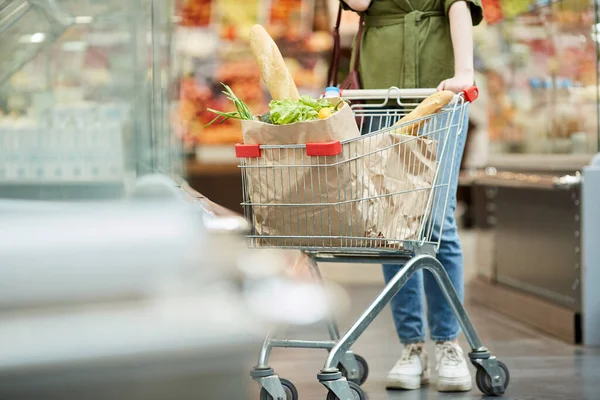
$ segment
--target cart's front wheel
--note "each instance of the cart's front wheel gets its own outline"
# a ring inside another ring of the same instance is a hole
[[[477,367],[476,378],[476,383],[478,387],[481,392],[488,396],[502,396],[505,392],[509,384],[510,378],[509,370],[505,364],[501,361],[497,361],[498,366],[501,371],[501,379],[503,383],[502,388],[494,388],[492,383],[492,379],[485,369],[482,367]]]
[[[348,381],[356,383],[360,386],[364,384],[368,377],[369,373],[369,369],[367,361],[361,356],[355,354],[354,356],[356,360],[358,367],[357,376],[354,378],[348,378],[348,373],[344,367],[341,363],[338,366],[339,371],[341,372],[343,376],[347,378]]]
[[[283,387],[286,397],[284,400],[299,400],[298,392],[295,386],[289,380],[280,378],[280,381]],[[275,400],[263,387],[260,392],[260,400]]]
[[[359,385],[353,382],[349,381],[348,383],[350,387],[350,390],[354,398],[353,400],[367,400],[366,394],[363,391]],[[329,390],[326,400],[340,400],[337,395],[333,392]]]

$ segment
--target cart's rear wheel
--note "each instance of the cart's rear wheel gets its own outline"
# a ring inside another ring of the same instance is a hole
[[[344,367],[341,363],[337,366],[339,370],[342,374],[348,381],[353,382],[359,385],[359,386],[363,384],[367,380],[369,373],[369,369],[367,361],[361,356],[355,354],[354,356],[358,365],[358,376],[352,379],[348,378],[348,373]]]
[[[502,396],[505,392],[509,384],[510,378],[510,374],[507,366],[501,361],[497,361],[498,365],[501,370],[501,377],[503,380],[503,387],[500,389],[495,389],[492,383],[492,379],[485,369],[482,367],[477,367],[476,378],[476,383],[478,387],[481,392],[488,396]]]
[[[298,392],[295,386],[289,380],[280,378],[280,381],[283,387],[286,396],[285,400],[299,400]],[[260,400],[275,400],[263,387],[260,392]]]
[[[352,392],[354,399],[352,400],[367,400],[367,397],[359,385],[353,382],[349,381],[348,383],[350,387],[350,391]],[[326,400],[340,400],[336,394],[330,391],[329,390]]]

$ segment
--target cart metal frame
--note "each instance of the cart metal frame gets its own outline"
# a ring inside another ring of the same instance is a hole
[[[274,333],[267,335],[260,350],[257,364],[251,372],[251,376],[261,387],[261,400],[297,400],[297,392],[292,383],[279,378],[269,364],[269,356],[273,348],[323,349],[328,351],[328,356],[317,378],[328,390],[328,400],[359,400],[367,398],[359,385],[363,383],[368,373],[366,362],[352,352],[351,347],[416,271],[427,270],[433,274],[453,311],[471,348],[470,359],[477,370],[476,382],[480,390],[487,395],[498,396],[503,394],[508,386],[509,374],[505,365],[497,360],[482,343],[463,305],[444,268],[436,257],[442,234],[443,222],[435,233],[431,221],[432,210],[437,206],[435,196],[439,188],[448,186],[439,175],[437,170],[426,207],[427,216],[421,223],[418,240],[402,240],[401,250],[375,245],[371,247],[328,247],[325,237],[320,245],[299,245],[286,240],[282,245],[279,241],[269,247],[295,248],[309,256],[311,274],[316,281],[322,282],[318,262],[392,264],[404,264],[401,269],[347,331],[342,336],[337,324],[332,318],[326,321],[330,340],[302,340],[278,339]],[[353,108],[357,117],[361,117],[360,128],[364,130],[366,124],[373,125],[373,118],[378,116],[379,126],[368,126],[369,135],[376,135],[412,109],[423,99],[435,91],[427,89],[405,89],[391,88],[382,90],[347,90],[342,93],[344,99],[355,101]],[[461,114],[460,122],[469,103],[477,97],[477,88],[458,95],[445,110],[447,114],[447,125],[436,127],[448,135],[453,131],[451,124],[457,112]],[[246,169],[253,167],[250,160],[242,159],[241,164],[244,186],[244,210],[252,223],[252,208],[262,205],[248,197],[248,180],[245,175]],[[443,143],[438,166],[444,156],[456,157],[456,140],[451,148],[446,148],[447,141]],[[261,146],[260,149],[275,151],[282,148],[299,149],[302,145],[280,146]],[[249,236],[252,247],[260,247],[257,241],[264,237],[259,233]],[[442,202],[438,201],[437,207],[442,207],[445,212],[449,192],[447,189]],[[302,236],[274,238],[300,240]],[[436,130],[435,121],[430,121],[420,127],[433,125]],[[454,126],[456,133],[460,134],[462,126]]]

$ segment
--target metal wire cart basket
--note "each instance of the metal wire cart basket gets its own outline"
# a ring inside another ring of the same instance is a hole
[[[426,269],[434,275],[455,314],[472,349],[469,357],[477,370],[476,383],[485,395],[502,395],[509,384],[509,371],[483,345],[443,267],[436,258],[442,236],[451,180],[455,158],[459,157],[457,139],[465,122],[469,103],[477,98],[476,88],[455,96],[452,102],[439,112],[405,124],[394,124],[434,91],[427,89],[406,89],[391,88],[382,90],[350,90],[342,92],[344,99],[351,100],[355,118],[362,135],[338,142],[285,145],[238,145],[237,152],[243,179],[243,205],[246,216],[255,228],[249,239],[251,247],[298,249],[309,256],[311,270],[315,279],[321,280],[317,262],[343,262],[403,264],[401,269],[346,333],[340,335],[337,324],[332,319],[328,324],[330,340],[317,341],[278,339],[270,334],[265,340],[252,376],[262,388],[261,399],[291,400],[299,398],[296,389],[290,381],[278,377],[267,362],[273,347],[327,349],[329,354],[317,378],[328,390],[327,400],[354,400],[367,398],[360,386],[367,379],[368,366],[365,360],[351,351],[351,347],[379,313],[416,271]]]

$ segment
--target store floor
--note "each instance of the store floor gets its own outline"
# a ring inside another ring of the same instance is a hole
[[[569,345],[545,336],[527,327],[472,303],[468,303],[468,311],[485,344],[503,361],[510,367],[511,381],[509,390],[504,398],[514,400],[542,399],[547,400],[574,399],[600,400],[600,349],[590,349]],[[364,386],[371,400],[420,400],[443,399],[471,399],[482,398],[480,392],[476,389],[469,393],[459,394],[439,394],[434,390],[434,386],[416,391],[385,391],[385,376],[400,355],[400,346],[394,331],[389,309],[385,309],[354,347],[355,352],[366,358],[370,368],[369,378]],[[278,350],[273,351],[271,363],[279,375],[292,381],[298,388],[300,400],[325,400],[326,390],[316,381],[316,375],[325,358],[325,353],[317,350]],[[355,285],[348,288],[353,300],[352,312],[341,322],[341,328],[345,329],[376,294],[380,287],[372,285]],[[298,331],[296,336],[304,339],[324,337],[327,332],[314,330],[308,332]],[[253,389],[253,397],[258,400],[258,389]]]

